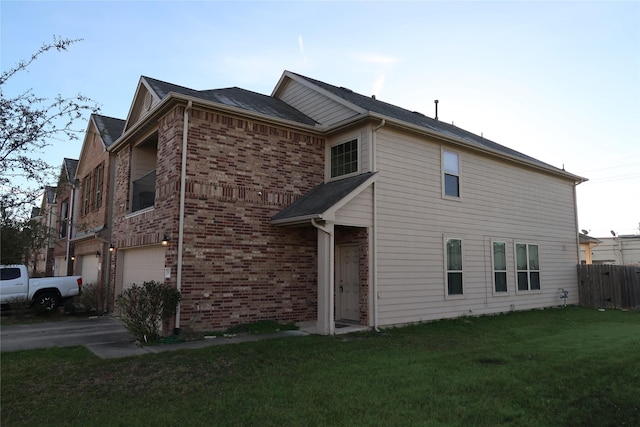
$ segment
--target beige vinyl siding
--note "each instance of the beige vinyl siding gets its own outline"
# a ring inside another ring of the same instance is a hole
[[[412,136],[383,129],[377,132],[377,165],[380,176],[376,184],[377,197],[378,309],[380,325],[534,308],[561,304],[559,288],[569,289],[569,303],[577,303],[577,239],[575,227],[573,182],[508,163],[504,161],[454,147],[444,147],[460,154],[460,200],[449,200],[442,197],[441,155],[442,145],[435,141],[428,142]],[[515,242],[539,245],[541,291],[516,292],[514,256]],[[443,241],[445,237],[463,239],[463,298],[446,299]],[[491,246],[493,240],[506,242],[508,293],[493,295]]]
[[[357,196],[343,207],[337,211],[335,220],[337,224],[343,225],[363,227],[369,227],[373,225],[373,191],[371,186],[364,190]]]
[[[310,88],[295,81],[290,80],[279,98],[286,102],[324,126],[329,126],[354,116],[357,115],[357,112],[325,96]]]

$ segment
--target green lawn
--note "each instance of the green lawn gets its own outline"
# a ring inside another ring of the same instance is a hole
[[[535,426],[572,425],[640,425],[640,313],[569,307],[496,316],[442,321],[402,328],[333,337],[308,336],[222,346],[103,361],[82,347],[1,353],[1,425],[152,426],[182,425],[316,426],[509,425]]]

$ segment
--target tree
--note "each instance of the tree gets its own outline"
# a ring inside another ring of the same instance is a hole
[[[60,95],[52,99],[37,96],[30,88],[16,96],[6,97],[3,89],[6,82],[18,73],[25,71],[41,55],[53,49],[64,51],[81,39],[64,39],[54,36],[52,43],[45,43],[27,60],[20,61],[12,68],[3,72],[0,76],[0,190],[0,205],[7,214],[15,215],[17,211],[26,215],[28,206],[41,195],[41,189],[55,174],[55,168],[42,159],[38,157],[44,148],[51,145],[56,140],[77,140],[81,131],[74,128],[74,123],[84,115],[98,111],[98,106],[93,100],[81,94],[68,97]]]
[[[29,260],[37,261],[34,257],[40,248],[45,247],[52,235],[53,230],[43,224],[35,219],[24,220],[13,216],[8,215],[4,209],[0,213],[0,234],[1,238],[0,247],[0,264],[27,264]],[[34,270],[35,272],[35,266],[28,266]]]

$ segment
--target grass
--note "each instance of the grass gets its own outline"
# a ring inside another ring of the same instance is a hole
[[[518,426],[640,425],[640,313],[571,308],[515,313],[499,316],[448,320],[394,329],[332,337],[309,336],[221,346],[102,361],[83,347],[2,353],[2,425],[67,425],[88,426],[149,425],[352,426],[356,425],[409,426],[503,425]]]

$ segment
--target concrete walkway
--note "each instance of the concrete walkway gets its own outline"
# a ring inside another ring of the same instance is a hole
[[[219,337],[190,342],[141,346],[135,344],[135,339],[116,318],[109,316],[101,316],[89,318],[64,320],[38,323],[9,325],[0,325],[0,351],[4,352],[45,348],[83,345],[99,357],[103,359],[116,358],[187,349],[196,349],[214,345],[234,344],[269,339],[309,335],[305,331],[284,331],[271,334],[257,335],[242,335]]]

